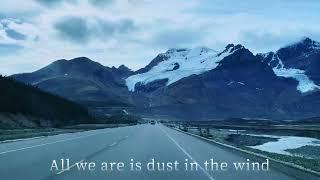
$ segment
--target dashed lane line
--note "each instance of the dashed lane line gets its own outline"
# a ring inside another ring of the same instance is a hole
[[[210,180],[215,180],[202,166],[198,163],[197,162],[182,146],[174,139],[159,125],[158,126],[164,134],[166,134],[167,137],[182,151],[188,158],[194,162],[195,162],[199,165],[198,166],[203,172]]]

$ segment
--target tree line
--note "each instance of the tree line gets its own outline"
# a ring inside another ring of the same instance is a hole
[[[27,85],[20,82],[16,81],[11,78],[2,76],[0,74],[0,112],[6,113],[21,114],[41,118],[52,121],[53,126],[61,126],[77,124],[86,123],[90,123],[94,122],[94,120],[86,108],[81,105],[69,100],[63,98],[59,96],[48,93],[43,91],[38,88],[31,85]]]

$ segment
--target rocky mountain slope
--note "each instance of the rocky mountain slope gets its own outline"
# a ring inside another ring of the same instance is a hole
[[[279,118],[301,118],[319,116],[320,100],[320,74],[319,70],[320,58],[320,47],[319,43],[308,38],[303,38],[302,40],[279,49],[278,51],[254,55],[250,50],[241,45],[227,45],[222,51],[217,51],[204,47],[200,47],[192,49],[170,49],[166,52],[158,55],[146,66],[134,72],[123,66],[116,68],[105,67],[86,58],[77,58],[69,61],[63,60],[57,61],[48,66],[33,73],[14,75],[15,79],[34,85],[40,88],[86,104],[104,105],[129,104],[135,107],[134,112],[151,115],[172,116],[188,119],[201,119],[239,117]]]
[[[320,75],[319,71],[320,65],[320,43],[314,41],[309,38],[303,38],[301,41],[288,46],[282,48],[275,52],[271,52],[263,54],[258,54],[258,57],[262,59],[262,61],[268,63],[269,66],[273,68],[274,72],[279,76],[293,78],[298,82],[298,90],[303,93],[311,91],[320,89]]]
[[[121,105],[126,105],[131,103],[128,100],[129,94],[123,79],[133,73],[131,70],[124,66],[120,66],[119,68],[111,67],[113,68],[106,67],[85,57],[81,57],[70,60],[59,60],[39,70],[32,73],[17,74],[12,76],[16,80],[32,85],[49,92],[62,96],[89,106]]]

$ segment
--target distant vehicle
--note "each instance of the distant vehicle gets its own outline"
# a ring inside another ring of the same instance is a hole
[[[156,123],[156,121],[152,120],[150,122],[151,125],[155,125]]]

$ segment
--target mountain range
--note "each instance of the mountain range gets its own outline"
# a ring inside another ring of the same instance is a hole
[[[304,38],[299,41],[273,52],[254,54],[248,49],[242,45],[229,44],[222,51],[216,51],[203,46],[191,49],[183,48],[170,49],[166,52],[158,55],[146,66],[136,71],[131,70],[123,65],[117,68],[113,67],[106,67],[85,57],[81,57],[69,60],[59,60],[35,72],[11,75],[16,80],[39,87],[39,88],[94,108],[109,106],[130,107],[131,112],[147,115],[154,115],[165,116],[196,120],[237,117],[248,118],[294,119],[319,116],[320,102],[320,43],[308,38]]]

